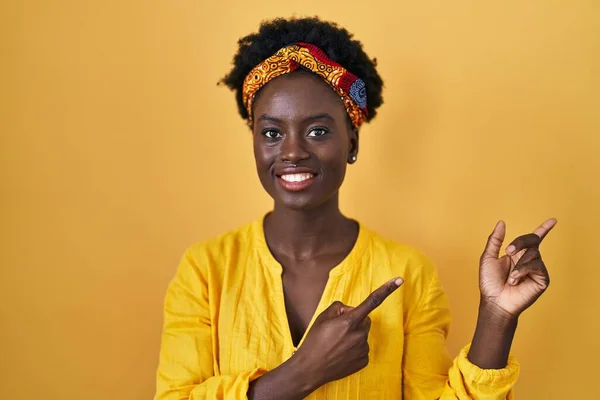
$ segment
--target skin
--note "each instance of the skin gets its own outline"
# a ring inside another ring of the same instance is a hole
[[[274,208],[265,221],[265,234],[268,245],[275,258],[283,267],[283,285],[290,328],[295,346],[300,341],[315,311],[327,281],[329,271],[343,260],[352,249],[358,234],[358,224],[343,216],[338,205],[339,189],[345,177],[346,167],[352,156],[358,154],[358,132],[352,127],[342,103],[328,85],[310,73],[298,72],[277,78],[264,87],[255,101],[253,134],[254,152],[257,170],[262,185],[274,200]],[[285,191],[278,182],[277,173],[293,164],[318,173],[314,183],[306,190],[299,192]]]
[[[357,239],[359,225],[342,215],[339,208],[339,190],[344,179],[347,166],[358,153],[358,131],[353,128],[339,98],[321,79],[307,72],[296,72],[277,78],[262,88],[254,103],[253,143],[257,171],[262,185],[274,200],[274,209],[265,219],[265,235],[269,248],[283,268],[283,282],[286,310],[293,341],[296,346],[303,336],[315,311],[327,281],[329,271],[347,256]],[[541,224],[534,232],[518,237],[507,247],[505,255],[500,256],[505,234],[505,224],[500,220],[489,237],[480,261],[480,289],[481,297],[478,320],[468,357],[472,363],[486,369],[505,368],[520,314],[535,302],[548,286],[549,277],[539,251],[539,244],[556,223],[554,218]],[[356,309],[336,301],[316,318],[302,345],[290,359],[250,384],[248,398],[253,400],[274,399],[302,399],[326,383],[351,375],[369,364],[367,339],[370,327],[369,313],[377,307],[403,283],[402,278],[394,278],[372,293]],[[301,191],[285,190],[278,177],[284,169],[293,166],[317,174],[311,186]]]

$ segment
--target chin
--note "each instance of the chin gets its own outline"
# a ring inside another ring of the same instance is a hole
[[[292,201],[276,201],[275,202],[278,206],[282,207],[296,211],[308,211],[317,208],[320,204],[315,202],[309,201],[300,201],[296,200]]]
[[[273,200],[276,208],[284,208],[296,211],[308,211],[316,209],[331,201],[335,196],[338,190],[328,191],[318,182],[305,190],[297,191],[289,191],[280,186],[277,181],[270,181],[266,182],[262,181],[263,187]]]
[[[317,195],[309,192],[303,193],[277,193],[279,196],[273,196],[276,206],[286,208],[297,211],[309,211],[318,208],[331,200],[332,196]]]

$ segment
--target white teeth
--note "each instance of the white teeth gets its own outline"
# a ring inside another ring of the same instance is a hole
[[[301,182],[312,178],[313,175],[309,173],[299,173],[297,174],[286,174],[281,176],[282,179],[288,182]]]

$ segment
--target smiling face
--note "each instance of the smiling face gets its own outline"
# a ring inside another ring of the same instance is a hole
[[[274,200],[276,207],[282,206],[297,209],[313,209],[337,198],[339,189],[345,177],[346,167],[352,155],[356,155],[358,150],[358,133],[352,126],[344,107],[338,95],[324,82],[318,77],[308,72],[300,71],[278,77],[262,88],[254,102],[253,144],[257,170],[262,185]]]

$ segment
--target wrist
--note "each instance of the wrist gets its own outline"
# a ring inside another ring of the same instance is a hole
[[[517,326],[518,318],[502,309],[495,304],[482,299],[480,305],[476,328],[467,358],[474,364],[483,369],[501,369],[505,367],[507,362],[509,353]]]
[[[254,381],[250,383],[247,395],[248,399],[257,400],[277,398],[283,398],[291,400],[301,400],[308,396],[319,387],[312,378],[301,357],[296,357],[295,355],[276,368]]]
[[[517,325],[518,321],[518,315],[514,315],[504,310],[494,303],[484,298],[483,297],[480,301],[478,319],[478,323],[482,322],[487,325],[495,327],[496,329],[511,328]]]
[[[325,383],[319,382],[318,375],[310,367],[302,355],[302,353],[296,353],[282,365],[289,373],[290,377],[292,377],[292,384],[296,387],[297,391],[303,394],[304,398]]]

